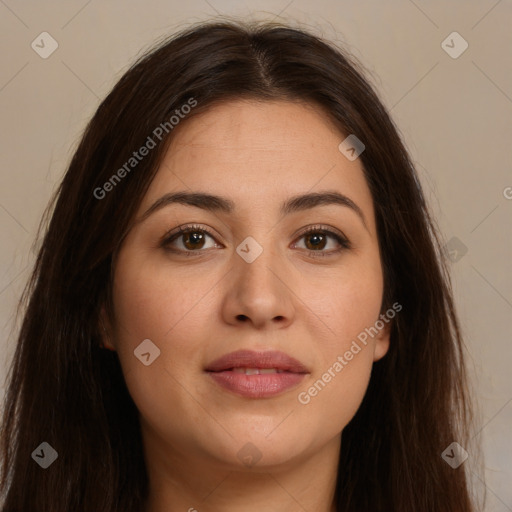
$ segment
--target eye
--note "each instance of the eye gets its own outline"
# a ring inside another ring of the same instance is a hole
[[[340,232],[320,226],[313,226],[304,231],[300,236],[300,240],[305,239],[305,247],[309,254],[315,257],[320,257],[331,256],[351,247],[351,244],[347,238]],[[339,247],[329,251],[323,251],[328,243],[328,239],[333,239],[338,246]]]
[[[189,255],[193,252],[202,252],[198,250],[205,248],[205,241],[207,237],[214,239],[210,231],[202,227],[195,225],[189,226],[179,226],[179,228],[165,235],[160,245],[170,251],[182,253]],[[173,247],[174,241],[181,239],[181,247]]]

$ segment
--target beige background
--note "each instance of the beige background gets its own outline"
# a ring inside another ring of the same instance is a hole
[[[0,0],[0,131],[1,156],[0,191],[0,321],[2,352],[0,371],[2,399],[7,368],[13,353],[16,328],[13,322],[14,309],[35,256],[31,247],[44,207],[63,174],[83,128],[102,99],[136,56],[157,39],[194,22],[225,14],[300,23],[352,51],[365,66],[399,128],[415,162],[446,243],[455,236],[467,247],[467,253],[451,264],[460,317],[467,342],[471,374],[481,409],[480,427],[484,448],[488,512],[512,512],[512,371],[512,237],[511,233],[512,199],[511,145],[512,135],[512,4],[511,0],[395,1],[276,0],[236,2],[232,0],[146,1],[56,1],[39,2]],[[48,59],[42,59],[30,46],[42,31],[49,32],[60,46]],[[469,43],[467,50],[454,60],[440,44],[455,30]],[[475,493],[485,489],[477,474],[473,472]]]

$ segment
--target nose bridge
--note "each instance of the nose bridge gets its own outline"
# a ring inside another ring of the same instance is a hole
[[[235,266],[241,278],[247,280],[249,284],[260,283],[261,285],[268,284],[269,280],[274,280],[278,265],[277,249],[273,246],[272,237],[261,230],[254,236],[247,236],[236,248],[237,257]]]
[[[287,297],[287,288],[283,274],[284,269],[278,249],[266,229],[254,230],[255,236],[247,236],[236,248],[234,256],[230,298],[228,300],[231,319],[236,318],[247,317],[256,325],[262,325],[274,319],[282,320],[291,317],[290,302],[290,297]]]

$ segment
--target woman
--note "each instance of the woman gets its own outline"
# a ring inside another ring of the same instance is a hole
[[[90,121],[58,191],[48,227],[26,295],[27,305],[10,376],[3,421],[3,512],[38,510],[128,512],[265,510],[473,512],[466,472],[472,406],[468,396],[462,342],[445,262],[413,165],[388,114],[367,81],[343,52],[310,33],[277,24],[211,23],[188,28],[143,57],[121,78]]]

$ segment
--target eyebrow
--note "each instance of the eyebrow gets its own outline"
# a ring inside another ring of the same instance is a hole
[[[181,192],[168,193],[156,200],[146,211],[142,216],[140,220],[141,222],[155,212],[167,206],[174,204],[181,204],[195,207],[212,212],[232,213],[236,210],[234,201],[227,198],[207,193],[197,192]],[[366,219],[360,207],[347,196],[336,191],[328,190],[329,191],[307,193],[305,194],[293,196],[285,201],[280,208],[280,213],[282,217],[296,212],[308,210],[319,206],[330,205],[338,205],[350,208],[359,216],[365,227],[367,229]]]

